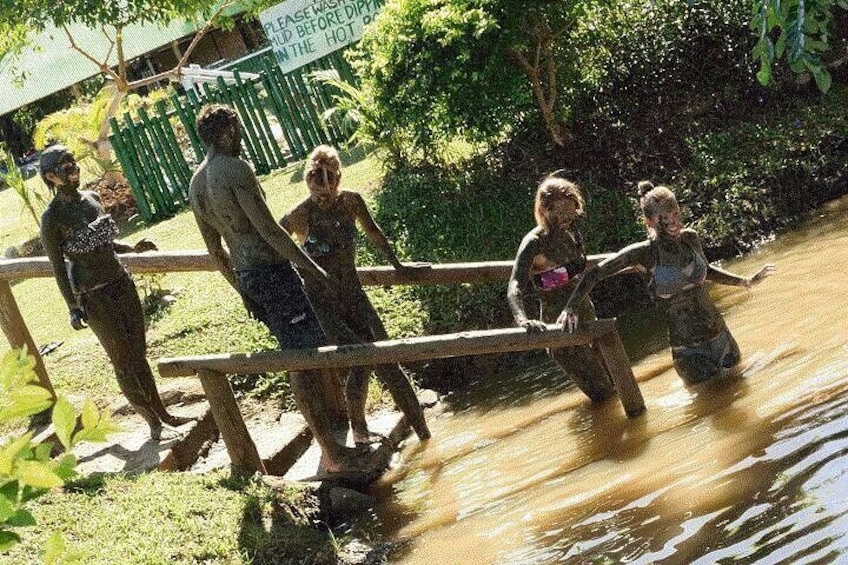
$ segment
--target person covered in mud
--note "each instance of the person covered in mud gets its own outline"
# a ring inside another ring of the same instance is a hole
[[[335,148],[323,144],[314,149],[307,160],[305,175],[309,196],[299,203],[280,220],[280,225],[299,239],[305,252],[338,282],[338,296],[328,296],[307,276],[305,280],[323,324],[333,341],[340,345],[389,339],[385,328],[359,281],[355,264],[357,223],[375,246],[397,270],[410,272],[431,268],[428,263],[401,263],[384,234],[371,215],[361,195],[356,192],[340,188],[341,162]],[[407,376],[399,365],[384,365],[375,368],[376,375],[382,381],[420,439],[428,439],[430,434],[419,402]],[[353,367],[346,378],[345,395],[354,441],[358,444],[367,444],[379,439],[368,430],[364,411],[370,370],[362,367]]]
[[[584,213],[584,200],[579,187],[570,181],[552,175],[544,179],[536,191],[534,213],[537,225],[523,239],[519,247],[508,284],[507,296],[516,324],[531,333],[545,331],[546,325],[557,320],[581,277],[588,265],[581,234],[577,225],[578,218]],[[589,344],[548,350],[550,355],[593,402],[603,401],[614,394],[614,386],[598,353]],[[576,309],[584,320],[596,320],[594,306],[586,294],[576,304]],[[536,297],[540,304],[539,319],[527,316],[524,300],[529,293]]]
[[[576,287],[559,320],[568,331],[574,331],[583,318],[578,306],[597,281],[626,267],[634,267],[646,273],[649,291],[665,313],[675,369],[687,384],[695,384],[734,372],[740,360],[740,351],[723,318],[708,294],[705,281],[751,289],[775,272],[775,265],[767,264],[748,277],[739,276],[716,267],[707,261],[700,238],[694,230],[683,227],[680,216],[680,207],[673,192],[665,186],[654,186],[650,181],[641,181],[638,186],[641,208],[648,231],[648,239],[626,247],[588,271]]]
[[[62,295],[69,309],[71,326],[77,331],[90,327],[105,350],[113,366],[120,389],[129,402],[148,424],[152,439],[172,438],[176,436],[172,428],[163,433],[165,427],[175,428],[191,420],[169,414],[160,398],[154,378],[146,358],[145,322],[141,303],[132,278],[120,263],[116,253],[137,253],[157,249],[154,244],[144,239],[132,246],[115,239],[119,230],[109,214],[105,213],[97,193],[90,191],[80,191],[80,170],[70,150],[63,145],[53,145],[43,151],[40,157],[40,174],[54,196],[44,212],[41,222],[41,238]]]
[[[199,229],[213,261],[222,274],[239,293],[250,313],[269,328],[281,347],[291,349],[320,347],[327,344],[327,337],[306,295],[299,273],[309,276],[319,284],[331,286],[326,272],[301,251],[287,232],[278,225],[267,206],[264,192],[249,165],[239,157],[241,149],[241,125],[237,113],[227,105],[206,105],[197,116],[197,131],[208,152],[191,179],[189,199]],[[322,395],[318,371],[290,372],[290,386],[296,402],[321,449],[324,468],[329,473],[362,471],[367,464],[361,451],[341,445],[333,437],[332,424]]]

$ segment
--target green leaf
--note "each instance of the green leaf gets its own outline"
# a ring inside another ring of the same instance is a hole
[[[62,563],[62,557],[66,550],[66,545],[63,538],[59,532],[54,532],[48,539],[45,544],[45,549],[43,558],[45,565],[57,565]]]
[[[36,461],[18,461],[15,471],[15,476],[24,484],[37,488],[48,489],[60,486],[64,484],[62,480],[53,470],[50,465]]]
[[[53,447],[52,443],[46,442],[37,445],[34,452],[34,456],[36,460],[40,461],[45,462],[50,460],[50,455]]]
[[[758,80],[762,85],[766,86],[770,84],[772,79],[772,75],[771,66],[766,60],[762,60],[761,63],[760,69],[756,75]]]
[[[52,415],[52,419],[56,432],[57,436],[67,450],[72,446],[71,440],[72,434],[76,425],[76,415],[73,407],[67,399],[60,397],[54,406]]]
[[[5,498],[11,501],[16,501],[18,497],[19,485],[18,480],[11,480],[3,484],[0,488],[0,498]]]
[[[830,90],[832,83],[832,78],[830,74],[826,68],[822,67],[818,72],[814,71],[813,76],[818,87],[819,91],[825,94]]]
[[[22,452],[29,448],[30,443],[33,433],[29,432],[21,437],[13,440],[0,448],[0,476],[11,476],[16,461]]]
[[[75,455],[69,453],[64,455],[59,461],[55,469],[56,474],[64,481],[66,481],[77,475],[75,468],[78,461]]]
[[[0,523],[3,523],[16,512],[16,505],[12,503],[16,502],[16,498],[9,498],[4,496],[0,496]]]
[[[49,408],[52,402],[52,398],[49,392],[41,386],[33,385],[23,385],[12,390],[9,396],[10,404],[4,407],[0,412],[0,421],[7,421],[16,418],[27,417],[31,415],[36,414]]]
[[[6,552],[12,547],[21,541],[21,539],[19,535],[13,532],[4,530],[0,530],[0,553]]]
[[[83,428],[95,428],[100,420],[100,413],[94,402],[87,398],[84,402],[81,415],[82,424]]]
[[[36,525],[36,521],[32,514],[25,509],[19,509],[10,517],[6,521],[7,524],[13,527],[30,527]]]

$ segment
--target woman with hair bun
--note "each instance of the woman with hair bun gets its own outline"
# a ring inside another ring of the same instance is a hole
[[[640,205],[648,231],[648,239],[626,247],[588,271],[575,289],[560,319],[568,331],[575,331],[580,321],[579,305],[597,281],[626,267],[636,267],[648,275],[648,289],[664,312],[668,323],[669,338],[675,369],[687,384],[697,384],[731,372],[740,361],[740,351],[722,316],[710,298],[704,283],[708,280],[718,284],[751,288],[776,271],[774,265],[766,264],[749,277],[742,277],[713,266],[707,261],[700,238],[694,230],[683,227],[680,217],[680,208],[673,192],[665,186],[654,186],[650,181],[639,182]]]
[[[361,286],[356,270],[356,223],[360,225],[369,239],[397,270],[406,271],[430,268],[430,263],[402,264],[384,234],[371,215],[361,194],[340,188],[341,162],[335,148],[322,144],[314,149],[307,160],[305,176],[310,195],[280,219],[280,225],[299,240],[305,252],[335,280],[337,296],[328,296],[321,285],[312,284],[307,276],[305,282],[322,325],[333,342],[340,344],[370,342],[388,339],[385,327]],[[374,370],[420,439],[429,439],[430,433],[417,398],[408,378],[399,365],[382,365]],[[355,442],[360,445],[372,442],[378,438],[368,431],[364,413],[369,371],[361,367],[353,367],[346,380],[345,394],[348,412]]]
[[[583,214],[584,202],[579,186],[555,176],[549,176],[541,183],[536,192],[534,213],[537,224],[523,239],[518,250],[508,286],[507,296],[516,324],[533,333],[547,330],[545,323],[555,322],[588,264],[576,220]],[[614,388],[609,376],[597,353],[587,345],[548,350],[550,354],[583,392],[595,403],[613,396]],[[540,319],[528,318],[523,302],[524,294],[531,290],[540,302]],[[596,320],[594,307],[587,294],[575,304],[583,319]]]

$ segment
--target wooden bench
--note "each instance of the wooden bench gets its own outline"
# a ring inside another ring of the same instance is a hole
[[[227,374],[326,369],[364,366],[496,353],[503,353],[597,343],[615,385],[627,417],[636,417],[645,410],[644,401],[634,377],[630,363],[617,331],[614,318],[586,324],[578,333],[570,334],[551,324],[546,332],[531,334],[522,328],[515,328],[475,331],[383,341],[373,343],[266,352],[210,355],[160,359],[158,367],[161,377],[198,376],[208,399],[213,416],[223,438],[234,468],[244,471],[266,473],[265,466],[247,429],[235,399]]]

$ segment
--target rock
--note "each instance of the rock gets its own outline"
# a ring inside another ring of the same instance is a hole
[[[7,259],[16,259],[20,257],[18,249],[16,246],[9,246],[5,251],[3,256]]]
[[[420,405],[425,408],[429,408],[435,406],[439,400],[439,396],[437,392],[433,390],[429,389],[421,389],[417,395]]]
[[[162,308],[167,308],[177,300],[177,298],[171,294],[166,294],[160,298],[157,302],[157,307]]]
[[[330,512],[336,518],[342,519],[356,516],[368,509],[373,507],[375,502],[375,498],[352,489],[336,486],[334,486],[329,489],[328,497],[330,505]]]

